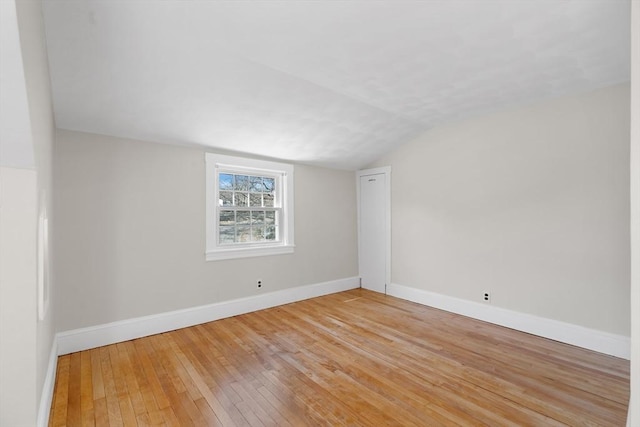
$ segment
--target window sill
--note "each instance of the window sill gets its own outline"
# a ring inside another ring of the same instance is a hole
[[[206,252],[206,261],[228,260],[232,259],[265,256],[288,254],[293,253],[295,246],[293,245],[281,245],[277,246],[256,248],[232,248],[215,250]]]

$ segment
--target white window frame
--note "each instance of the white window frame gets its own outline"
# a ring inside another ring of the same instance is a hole
[[[210,261],[272,255],[289,254],[294,252],[294,192],[293,185],[294,167],[290,164],[209,153],[205,153],[206,173],[206,260]],[[229,245],[220,245],[218,241],[218,221],[219,215],[218,176],[220,171],[232,173],[244,173],[252,175],[277,177],[277,196],[280,204],[281,216],[279,224],[279,241],[275,242],[241,243]]]

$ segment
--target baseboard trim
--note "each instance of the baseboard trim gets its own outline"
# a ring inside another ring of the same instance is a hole
[[[595,351],[630,360],[631,342],[629,337],[596,330],[577,325],[483,304],[396,284],[389,284],[387,288],[387,294],[396,297],[440,309],[506,327]]]
[[[120,321],[57,333],[57,343],[58,355],[62,355],[165,332],[277,306],[316,297],[360,287],[358,276],[337,280],[287,289],[244,298],[227,301]]]
[[[51,348],[47,371],[40,398],[40,402],[37,417],[37,427],[46,427],[49,423],[49,417],[52,404],[55,382],[55,378],[57,369],[58,349],[56,337],[54,337]]]

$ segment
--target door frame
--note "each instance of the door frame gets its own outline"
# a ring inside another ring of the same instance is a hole
[[[361,281],[361,233],[360,229],[361,223],[360,183],[361,177],[378,174],[385,174],[385,196],[384,194],[385,223],[385,295],[387,292],[387,288],[391,281],[391,166],[385,166],[376,168],[360,170],[356,171],[356,186],[357,208],[357,224],[358,246],[358,264],[360,279]]]

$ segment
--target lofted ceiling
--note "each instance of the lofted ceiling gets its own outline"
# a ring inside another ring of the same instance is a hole
[[[44,0],[44,11],[56,123],[61,128],[160,142],[199,145],[343,169],[358,169],[427,129],[443,123],[541,99],[582,92],[622,82],[630,79],[630,0],[494,0],[357,1]]]

